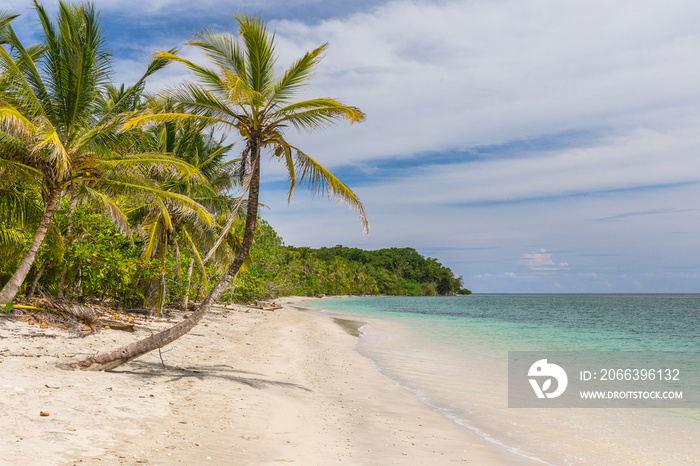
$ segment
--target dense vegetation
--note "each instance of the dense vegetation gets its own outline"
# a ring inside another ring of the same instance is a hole
[[[312,158],[286,141],[282,129],[289,126],[311,131],[341,119],[359,123],[365,114],[330,97],[297,102],[292,99],[319,62],[326,45],[307,53],[281,76],[276,76],[273,36],[260,18],[235,17],[245,44],[237,44],[237,35],[202,32],[189,45],[198,47],[217,68],[204,68],[170,52],[157,52],[140,80],[130,87],[110,83],[111,55],[93,5],[60,3],[55,23],[38,2],[34,4],[44,34],[40,43],[25,47],[10,26],[14,17],[0,14],[0,285],[0,306],[20,296],[31,297],[40,292],[62,298],[111,300],[123,307],[147,307],[159,313],[163,307],[208,298],[249,301],[291,294],[392,294],[429,295],[459,292],[463,283],[450,270],[408,248],[367,251],[340,247],[315,249],[285,246],[272,227],[257,217],[262,152],[286,166],[290,176],[290,197],[298,184],[333,196],[358,212],[364,228],[368,226],[362,204],[352,191]],[[143,93],[146,79],[171,62],[180,62],[192,72],[196,80],[149,97]],[[241,136],[243,144],[236,151],[213,134],[215,124]]]
[[[340,246],[316,249],[305,247],[285,246],[274,230],[267,224],[263,223],[260,228],[252,254],[252,263],[250,269],[240,277],[232,294],[238,300],[251,300],[284,295],[352,294],[431,295],[460,293],[470,293],[462,288],[462,278],[454,276],[450,269],[443,266],[434,258],[425,258],[412,248],[393,248],[370,251]]]
[[[191,250],[171,251],[163,260],[143,255],[144,239],[136,235],[132,240],[117,229],[101,211],[86,205],[79,206],[70,214],[68,202],[64,202],[56,216],[55,233],[51,234],[46,247],[42,249],[23,291],[25,295],[35,295],[37,289],[54,296],[58,295],[63,277],[65,296],[72,299],[90,299],[109,300],[122,307],[137,308],[147,306],[151,283],[158,283],[162,274],[166,277],[165,306],[182,306],[186,292],[190,300],[200,300],[210,287],[209,283],[221,273],[221,268],[214,264],[205,266],[204,270],[194,269],[192,284],[188,292],[187,281],[189,265],[194,258]],[[412,248],[393,248],[370,251],[339,246],[316,249],[286,246],[270,224],[261,221],[248,265],[224,296],[225,300],[246,301],[264,300],[284,295],[358,294],[430,295],[455,293],[461,291],[462,281],[435,259],[423,257]],[[0,264],[0,280],[6,280],[21,255],[17,251]],[[243,222],[239,222],[234,228],[233,237],[240,235]],[[62,240],[71,224],[73,229],[70,241]],[[25,243],[31,239],[31,231],[23,231],[22,236]]]

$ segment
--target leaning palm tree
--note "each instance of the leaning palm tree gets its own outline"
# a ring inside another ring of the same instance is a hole
[[[136,190],[158,191],[147,180],[150,170],[175,170],[186,176],[199,176],[191,166],[173,157],[153,154],[127,154],[128,146],[115,130],[124,122],[124,114],[134,95],[142,91],[146,78],[166,64],[162,59],[150,64],[145,75],[105,112],[102,96],[109,80],[110,56],[99,21],[99,16],[90,4],[70,5],[60,1],[56,25],[51,21],[42,6],[35,0],[34,5],[43,30],[42,44],[24,48],[9,23],[0,21],[0,143],[0,168],[21,175],[42,188],[44,210],[29,248],[13,274],[0,292],[0,306],[13,300],[27,276],[45,237],[63,193],[74,194],[79,186],[101,201],[114,218],[123,222],[124,218],[110,196],[97,190],[102,188],[130,192]],[[116,176],[109,184],[104,175],[109,172]]]
[[[303,130],[315,130],[344,117],[352,123],[364,120],[364,115],[358,108],[345,105],[332,98],[322,98],[294,101],[295,94],[302,88],[320,61],[325,45],[305,54],[280,76],[275,73],[276,57],[273,38],[260,18],[234,15],[240,29],[240,41],[232,35],[206,31],[198,34],[195,40],[188,44],[199,48],[217,69],[200,66],[171,52],[159,52],[155,58],[184,64],[194,75],[197,83],[187,83],[162,94],[162,113],[142,115],[131,120],[125,128],[169,121],[193,121],[207,122],[241,135],[244,144],[239,169],[240,177],[248,188],[246,219],[243,238],[235,257],[221,277],[193,314],[182,322],[160,333],[112,352],[89,358],[79,364],[80,368],[92,370],[110,370],[134,358],[172,342],[192,329],[219,298],[239,272],[251,249],[257,224],[262,156],[264,150],[285,164],[290,180],[289,197],[294,191],[297,183],[304,184],[316,192],[328,193],[358,212],[366,233],[368,225],[363,205],[355,194],[319,163],[284,138],[284,130],[290,126]],[[174,105],[180,105],[186,112],[170,112]]]

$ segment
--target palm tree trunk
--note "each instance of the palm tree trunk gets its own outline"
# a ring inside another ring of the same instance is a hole
[[[173,234],[174,240],[174,245],[176,261],[176,268],[175,272],[178,279],[182,279],[181,266],[181,258],[179,246],[177,239]]]
[[[77,282],[74,287],[75,292],[74,290],[73,296],[77,295],[78,297],[82,297],[83,293],[82,286],[82,266],[78,266],[77,277]]]
[[[187,333],[198,324],[211,307],[222,295],[228,286],[235,277],[246,259],[252,246],[257,225],[257,217],[259,194],[260,168],[259,147],[256,143],[253,147],[253,163],[250,189],[248,199],[248,208],[244,236],[240,249],[229,267],[192,315],[174,326],[159,333],[130,344],[108,353],[103,353],[63,367],[94,371],[109,371],[149,352],[162,347],[176,340]]]
[[[70,204],[69,216],[72,218],[66,230],[65,238],[70,242],[72,241],[73,232],[74,228],[72,216],[78,202],[78,198],[74,197]],[[57,297],[60,298],[65,298],[65,292],[67,276],[67,268],[64,262],[62,269],[59,286]]]
[[[57,298],[62,299],[63,299],[65,295],[65,291],[67,275],[67,270],[65,265],[64,264],[61,274],[58,291],[57,294]]]
[[[192,272],[193,274],[194,259],[191,259],[188,270],[186,286],[184,297],[184,311],[188,311],[189,299],[189,291],[190,291]]]
[[[42,276],[47,264],[47,261],[45,260],[40,267],[35,276],[33,279],[30,289],[29,293],[26,294],[27,299],[31,299],[34,295],[35,294],[38,283],[41,277]]]
[[[161,317],[163,314],[163,310],[165,302],[166,296],[166,288],[165,271],[165,267],[164,264],[161,273],[161,292],[158,313],[157,311],[157,316]]]
[[[49,196],[46,202],[46,206],[38,227],[31,244],[28,250],[17,269],[10,279],[5,285],[0,292],[0,306],[3,306],[14,299],[25,280],[31,267],[34,262],[47,233],[52,219],[59,201],[61,192],[60,188],[54,187],[49,192]]]
[[[237,216],[238,211],[241,206],[244,194],[249,188],[250,184],[252,180],[248,180],[242,191],[240,196],[234,206],[230,215],[230,217],[227,223],[223,229],[215,243],[202,261],[203,264],[206,264],[213,256],[218,248],[222,243],[226,237],[235,220]]]

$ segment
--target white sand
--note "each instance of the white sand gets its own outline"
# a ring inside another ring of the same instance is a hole
[[[0,413],[4,432],[0,438],[0,465],[104,464],[269,464],[292,463],[305,465],[352,464],[363,465],[416,464],[531,464],[528,460],[513,454],[456,425],[419,402],[416,398],[378,373],[368,360],[353,351],[354,339],[330,318],[309,314],[288,307],[273,312],[240,307],[214,312],[189,334],[163,349],[164,368],[156,351],[107,374],[58,370],[56,362],[69,362],[134,340],[150,333],[144,329],[132,334],[107,329],[85,338],[69,338],[64,332],[31,326],[24,322],[0,319]],[[149,323],[153,329],[170,324]]]

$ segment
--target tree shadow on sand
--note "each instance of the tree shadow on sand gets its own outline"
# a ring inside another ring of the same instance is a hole
[[[226,365],[197,366],[196,368],[187,368],[175,367],[156,363],[139,361],[128,365],[124,370],[114,370],[113,373],[128,374],[145,378],[158,378],[169,377],[164,381],[169,383],[192,378],[204,381],[210,379],[219,379],[246,385],[256,389],[261,389],[271,386],[290,388],[311,392],[310,389],[298,384],[264,378],[264,374],[238,370]]]

